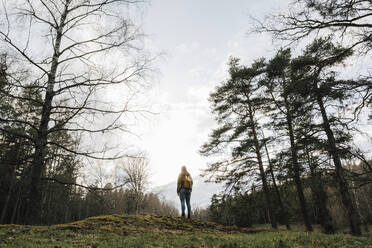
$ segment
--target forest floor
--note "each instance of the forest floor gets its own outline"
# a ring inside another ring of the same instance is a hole
[[[147,247],[212,247],[229,248],[248,247],[277,248],[294,247],[298,248],[307,247],[348,248],[372,248],[372,239],[364,237],[355,237],[345,234],[328,235],[316,232],[312,233],[270,229],[269,227],[247,228],[228,227],[209,222],[191,219],[191,220],[178,217],[174,217],[151,215],[110,215],[88,218],[84,220],[65,224],[46,226],[0,225],[0,247],[44,248],[49,247],[53,248],[78,247],[86,248]]]

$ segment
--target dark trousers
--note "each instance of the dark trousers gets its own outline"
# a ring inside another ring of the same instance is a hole
[[[180,197],[182,213],[182,216],[185,216],[185,200],[186,202],[188,213],[188,218],[190,218],[191,212],[191,207],[190,203],[191,195],[191,189],[181,188],[179,197]]]

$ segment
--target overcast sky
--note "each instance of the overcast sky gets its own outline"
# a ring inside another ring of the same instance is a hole
[[[252,1],[240,0],[229,1],[221,0],[162,0],[152,2],[147,6],[143,16],[143,24],[144,32],[150,36],[146,42],[147,48],[156,53],[163,52],[164,56],[155,64],[159,72],[152,83],[152,87],[146,96],[157,114],[144,121],[137,131],[142,138],[136,141],[137,145],[148,152],[152,174],[151,179],[154,185],[161,185],[176,180],[181,166],[185,164],[193,175],[199,175],[201,169],[206,168],[206,159],[197,154],[200,147],[207,140],[209,132],[215,125],[213,117],[210,112],[208,100],[209,93],[226,77],[226,64],[230,56],[241,57],[243,61],[248,63],[262,56],[271,56],[275,49],[268,35],[247,35],[250,20],[249,15],[260,17],[273,11],[281,6],[285,6],[287,1],[279,0]]]
[[[290,1],[284,0],[249,1],[245,0],[153,0],[146,6],[143,16],[143,31],[150,36],[146,41],[147,48],[155,54],[161,52],[165,54],[162,58],[157,61],[156,66],[159,72],[151,82],[152,88],[144,95],[152,110],[160,114],[149,116],[149,120],[143,120],[135,131],[140,135],[141,139],[135,139],[135,144],[148,153],[152,175],[151,180],[154,186],[166,184],[176,179],[182,165],[186,165],[193,176],[200,174],[206,166],[207,160],[198,154],[199,147],[206,141],[210,132],[215,125],[208,101],[209,93],[222,81],[227,77],[226,66],[229,56],[241,57],[243,64],[250,64],[255,59],[262,57],[270,58],[279,47],[278,43],[273,45],[270,35],[246,34],[250,27],[250,20],[249,15],[259,18],[287,7]]]

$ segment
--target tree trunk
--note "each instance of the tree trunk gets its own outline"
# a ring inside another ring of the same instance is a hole
[[[8,208],[8,207],[13,190],[15,184],[16,178],[16,172],[20,165],[19,159],[20,153],[20,149],[22,148],[22,144],[20,141],[20,143],[17,142],[15,146],[16,155],[14,161],[12,161],[14,166],[11,176],[11,180],[9,188],[7,194],[6,198],[2,211],[0,219],[0,223],[3,224],[4,224],[5,219]]]
[[[52,63],[50,71],[48,74],[47,88],[43,104],[40,125],[37,134],[35,145],[35,150],[33,160],[31,166],[31,182],[28,200],[28,210],[26,216],[26,224],[41,224],[42,206],[42,199],[43,189],[41,181],[41,177],[45,167],[45,159],[48,135],[48,126],[50,119],[52,107],[52,103],[54,96],[54,87],[60,53],[60,46],[63,35],[63,30],[68,11],[68,6],[71,0],[67,0],[65,4],[65,9],[61,16],[59,25],[57,31],[55,40],[54,53],[52,59]]]
[[[274,190],[276,194],[278,202],[284,216],[285,222],[285,223],[287,230],[290,230],[291,228],[289,223],[289,219],[288,212],[283,203],[281,198],[280,193],[278,189],[273,171],[273,167],[271,162],[266,143],[264,145],[268,160],[269,167],[271,178],[272,176]]]
[[[10,224],[16,224],[15,221],[16,216],[19,210],[17,209],[19,209],[20,201],[20,195],[22,187],[21,185],[20,188],[18,190],[16,199],[12,214],[10,222]]]
[[[12,172],[11,181],[6,197],[5,201],[1,214],[0,220],[0,224],[6,224],[4,223],[8,207],[12,193],[16,178],[15,177],[16,168],[15,166]]]
[[[20,215],[22,203],[23,200],[21,195],[24,189],[24,184],[26,176],[24,175],[27,174],[24,170],[21,175],[20,181],[20,185],[18,187],[17,196],[16,201],[11,218],[10,224],[20,224]]]
[[[335,232],[332,222],[332,218],[326,206],[327,198],[327,194],[326,194],[321,176],[316,171],[316,165],[312,162],[311,157],[307,148],[308,147],[305,148],[310,171],[311,178],[312,183],[311,188],[313,192],[315,204],[319,209],[319,221],[325,233],[329,233],[330,234]]]
[[[65,210],[64,223],[67,223],[69,220],[68,215],[69,217],[69,204],[66,203],[65,206]]]
[[[251,104],[248,99],[248,105],[250,122],[252,123],[251,127],[253,135],[254,145],[258,163],[259,167],[260,175],[263,185],[264,195],[265,193],[265,199],[267,206],[268,211],[269,213],[269,217],[271,224],[273,228],[277,228],[277,225],[270,197],[270,192],[268,186],[266,177],[265,172],[263,166],[262,159],[260,151],[260,148],[257,136],[256,127],[254,123],[254,118],[252,109]]]
[[[335,138],[332,130],[331,129],[327,114],[324,105],[323,100],[318,88],[317,88],[316,96],[318,105],[320,109],[323,121],[323,127],[327,137],[329,148],[329,153],[331,154],[335,168],[335,178],[338,183],[341,196],[342,202],[347,212],[350,227],[352,235],[361,235],[360,220],[359,216],[355,207],[352,200],[351,195],[349,191],[348,182],[347,182],[344,174],[344,170],[342,167],[341,160],[337,150]]]
[[[304,221],[306,228],[307,231],[313,231],[313,228],[309,217],[307,211],[307,205],[306,200],[304,196],[302,184],[300,176],[300,166],[298,162],[297,151],[296,145],[294,139],[294,134],[292,121],[291,110],[288,100],[286,96],[284,96],[284,100],[286,109],[286,118],[288,130],[288,134],[290,139],[291,152],[292,164],[291,170],[292,169],[294,179],[296,186],[300,204],[301,209]]]
[[[7,211],[10,200],[11,195],[13,190],[14,184],[14,180],[15,180],[14,176],[12,176],[11,183],[7,193],[5,201],[1,214],[0,220],[0,224],[4,224]],[[15,172],[15,169],[14,170]]]

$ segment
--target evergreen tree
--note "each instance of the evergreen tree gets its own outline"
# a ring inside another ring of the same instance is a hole
[[[266,140],[264,144],[267,160],[269,166],[268,170],[271,176],[271,178],[272,182],[276,197],[280,207],[283,222],[285,223],[287,229],[290,230],[291,228],[289,222],[289,218],[287,208],[284,203],[280,194],[276,180],[274,173],[274,166],[271,159],[270,158],[269,152],[267,147]],[[262,135],[264,139],[265,138],[264,133]]]
[[[293,79],[293,83],[292,91],[300,94],[305,99],[306,103],[314,107],[315,114],[320,114],[322,122],[321,123],[323,130],[327,138],[327,149],[332,157],[335,170],[335,177],[337,181],[343,204],[347,212],[352,234],[357,235],[361,235],[360,224],[360,219],[354,204],[350,193],[345,170],[342,166],[341,160],[342,155],[345,151],[342,147],[342,142],[336,142],[343,137],[338,135],[337,129],[332,128],[332,120],[336,120],[343,128],[347,125],[341,121],[340,115],[336,117],[337,113],[334,105],[328,105],[337,101],[341,103],[341,107],[345,108],[342,102],[352,97],[352,89],[359,87],[358,81],[346,80],[336,80],[336,72],[329,70],[333,67],[341,63],[352,54],[352,50],[342,48],[331,43],[329,38],[321,39],[316,40],[306,48],[303,55],[293,60],[292,65]]]
[[[372,4],[370,0],[347,1],[343,0],[294,0],[287,12],[284,12],[270,16],[264,23],[257,23],[257,31],[273,33],[276,38],[292,41],[296,41],[307,37],[313,34],[335,33],[340,37],[344,38],[345,46],[349,46],[353,47],[360,46],[361,50],[369,52],[371,49],[371,34],[372,26],[369,19],[372,8]]]
[[[307,231],[311,231],[313,230],[310,219],[308,215],[306,199],[305,200],[301,178],[301,165],[298,160],[298,150],[297,143],[295,139],[295,119],[301,115],[300,103],[300,99],[290,96],[288,90],[288,86],[291,83],[290,70],[289,66],[291,59],[290,49],[280,50],[273,59],[268,62],[267,69],[267,76],[266,80],[262,80],[261,82],[265,87],[267,95],[272,96],[266,107],[271,113],[272,124],[275,126],[275,130],[283,133],[288,137],[290,146],[290,169],[291,175],[296,185],[299,200],[304,221]]]
[[[240,66],[238,59],[232,58],[229,63],[229,70],[230,78],[220,86],[216,90],[210,97],[213,108],[213,112],[217,114],[216,118],[220,126],[212,132],[210,140],[202,146],[201,153],[204,155],[210,155],[214,153],[218,153],[222,147],[230,147],[231,151],[228,160],[211,164],[205,173],[217,173],[221,171],[225,171],[224,175],[218,175],[217,180],[224,181],[235,190],[250,183],[246,181],[249,177],[248,176],[258,170],[258,174],[265,194],[265,204],[270,216],[271,225],[275,228],[277,227],[268,183],[262,159],[261,150],[264,142],[259,134],[260,126],[257,120],[262,106],[263,102],[259,94],[259,87],[258,83],[264,72],[264,61],[260,60],[253,63],[251,67],[246,67]]]

